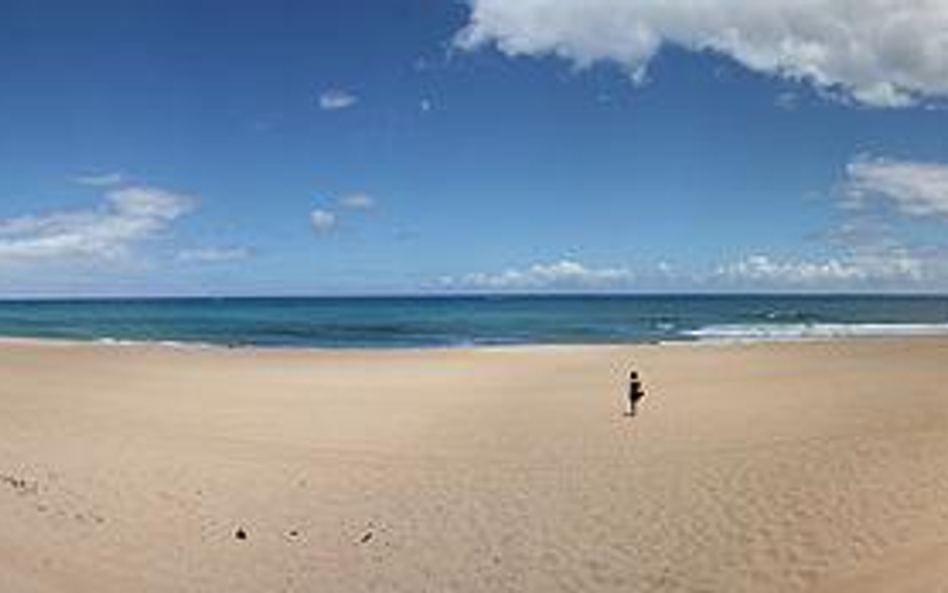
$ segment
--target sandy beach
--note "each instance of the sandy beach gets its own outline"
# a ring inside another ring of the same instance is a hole
[[[948,591],[948,339],[920,338],[718,346],[546,347],[441,350],[341,351],[191,349],[6,341],[0,349],[0,592],[363,591],[714,591]],[[648,395],[635,419],[623,416],[625,377],[631,364],[642,373]]]

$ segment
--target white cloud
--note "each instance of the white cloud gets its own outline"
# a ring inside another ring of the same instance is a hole
[[[562,260],[557,262],[535,264],[523,269],[510,269],[497,273],[472,273],[459,277],[448,276],[441,278],[439,283],[442,288],[469,290],[552,290],[620,288],[629,285],[635,275],[627,268],[590,268],[572,260]]]
[[[73,178],[74,183],[81,185],[96,187],[107,187],[121,185],[125,180],[125,176],[120,172],[110,172],[108,173],[103,173],[83,175],[77,176]]]
[[[313,209],[310,214],[310,222],[313,229],[316,233],[322,234],[331,230],[336,224],[336,215],[328,210],[318,209]]]
[[[241,247],[207,247],[203,248],[188,249],[178,252],[177,257],[178,260],[186,263],[224,263],[236,261],[247,258],[250,254],[248,249]]]
[[[657,0],[472,0],[470,21],[457,37],[455,43],[466,50],[492,43],[508,55],[558,55],[582,67],[603,59],[622,64],[637,81],[643,81],[650,61],[666,43],[697,52],[711,51],[730,57],[751,70],[788,79],[806,81],[819,88],[866,105],[881,107],[905,107],[924,97],[948,97],[948,2],[941,0],[693,0],[689,2]]]
[[[358,99],[355,95],[345,90],[339,89],[330,89],[320,94],[318,101],[319,107],[324,110],[339,110],[348,108],[353,106],[357,103]]]
[[[777,107],[786,111],[792,111],[798,108],[800,101],[799,95],[793,91],[785,91],[780,93],[779,93],[775,99],[775,104]]]
[[[944,286],[948,280],[945,252],[941,246],[907,241],[904,233],[911,229],[890,212],[869,207],[873,201],[884,201],[893,205],[897,214],[912,217],[948,217],[948,164],[891,160],[863,155],[853,158],[847,165],[841,200],[841,220],[817,237],[835,254],[821,259],[777,258],[766,255],[751,255],[719,266],[706,281],[733,287],[818,289],[885,288],[907,289]]]
[[[343,196],[338,199],[339,203],[346,208],[366,210],[374,208],[376,204],[376,200],[370,195],[363,193],[356,193]]]
[[[846,205],[852,208],[863,208],[869,200],[875,198],[890,201],[902,214],[919,217],[948,217],[948,163],[933,163],[904,161],[861,156],[852,160],[847,166],[846,195]]]
[[[137,244],[160,233],[195,206],[196,202],[193,198],[153,187],[138,187],[132,186],[108,191],[102,204],[96,208],[24,216],[0,220],[0,265],[39,263],[78,259],[87,260],[112,260],[129,256]]]
[[[924,261],[904,250],[896,250],[891,252],[859,255],[853,254],[819,260],[791,259],[782,260],[759,254],[745,257],[721,266],[714,272],[712,280],[741,287],[819,289],[846,288],[921,281],[925,276]]]
[[[820,259],[782,258],[759,254],[742,257],[718,266],[701,270],[679,271],[666,262],[660,262],[650,270],[635,271],[625,267],[589,267],[573,260],[537,264],[522,268],[512,268],[494,273],[475,272],[459,276],[443,276],[432,286],[448,291],[499,292],[592,291],[615,291],[635,289],[645,291],[691,290],[762,291],[858,291],[890,289],[898,290],[935,288],[948,285],[948,266],[944,250],[912,250],[894,244],[888,248],[845,253]]]

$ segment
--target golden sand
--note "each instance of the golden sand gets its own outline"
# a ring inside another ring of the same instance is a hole
[[[711,592],[860,591],[948,591],[948,339],[867,340],[857,341],[731,346],[547,347],[413,351],[265,351],[15,342],[0,344],[0,592],[406,592],[707,591]],[[635,419],[623,416],[627,372],[634,363],[649,391]]]

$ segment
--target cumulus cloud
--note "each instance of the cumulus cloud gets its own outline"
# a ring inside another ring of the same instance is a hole
[[[73,179],[74,182],[80,185],[95,187],[107,187],[121,185],[125,180],[125,176],[120,172],[109,172],[107,173],[100,173],[75,176]]]
[[[635,277],[632,271],[626,268],[591,268],[572,260],[562,260],[550,263],[538,263],[523,269],[511,268],[498,273],[475,272],[459,277],[448,276],[441,279],[440,284],[442,288],[469,290],[494,290],[501,291],[593,289],[619,288],[629,285]]]
[[[633,289],[648,291],[708,290],[741,291],[846,291],[928,289],[948,286],[948,251],[944,249],[911,249],[896,243],[885,246],[852,250],[821,258],[778,257],[761,253],[745,256],[703,269],[679,270],[664,262],[659,262],[653,269],[635,270],[625,267],[591,267],[572,260],[539,263],[522,268],[511,268],[497,272],[476,272],[463,275],[441,277],[432,287],[449,291],[498,292],[617,291]]]
[[[358,99],[355,95],[345,90],[339,89],[329,89],[320,94],[318,101],[319,107],[323,110],[331,111],[345,109],[353,106],[357,103]]]
[[[750,70],[791,80],[806,81],[816,87],[872,107],[905,107],[924,99],[948,97],[948,4],[942,0],[695,0],[687,2],[668,2],[661,0],[468,0],[471,6],[470,23],[456,36],[456,44],[467,50],[490,44],[509,55],[558,55],[582,67],[603,59],[624,65],[636,81],[644,81],[649,63],[665,44],[696,52],[711,51],[733,59]]]
[[[194,208],[197,201],[188,196],[152,187],[134,186],[109,190],[99,207],[85,209],[0,219],[0,265],[63,261],[80,258],[84,260],[112,260],[129,256],[136,245],[164,231],[175,221]]]
[[[909,282],[914,283],[921,281],[925,276],[924,261],[903,249],[886,253],[864,254],[859,255],[851,254],[818,260],[794,259],[779,259],[759,254],[748,256],[718,267],[711,278],[713,282],[741,287],[814,289],[851,288],[863,286],[876,286]]]
[[[898,211],[905,215],[919,217],[948,217],[948,163],[914,162],[872,157],[863,155],[852,160],[847,166],[846,195],[846,205],[852,208],[863,208],[871,199],[883,199],[894,205]]]
[[[313,209],[310,214],[310,223],[314,231],[319,234],[323,234],[335,227],[337,221],[334,213],[330,211],[322,209]]]
[[[911,218],[948,218],[948,164],[907,161],[859,155],[847,163],[840,196],[841,218],[834,226],[814,237],[834,254],[821,259],[781,258],[760,254],[740,258],[717,267],[706,280],[710,284],[756,288],[834,289],[869,288],[926,288],[945,286],[948,281],[948,266],[944,246],[911,240]],[[894,210],[870,208],[879,201],[892,205]]]
[[[354,193],[340,197],[338,201],[343,206],[347,208],[361,210],[365,210],[374,208],[376,204],[376,200],[370,195],[363,193]]]
[[[207,247],[203,248],[187,249],[178,252],[177,257],[178,260],[186,263],[224,263],[236,261],[247,258],[250,254],[249,250],[243,247]]]

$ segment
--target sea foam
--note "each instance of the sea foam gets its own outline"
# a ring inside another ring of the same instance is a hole
[[[948,323],[923,324],[919,323],[856,323],[850,324],[838,323],[783,324],[769,323],[757,324],[725,324],[711,325],[684,333],[690,337],[703,341],[780,341],[853,337],[918,336],[931,336],[948,335]]]

